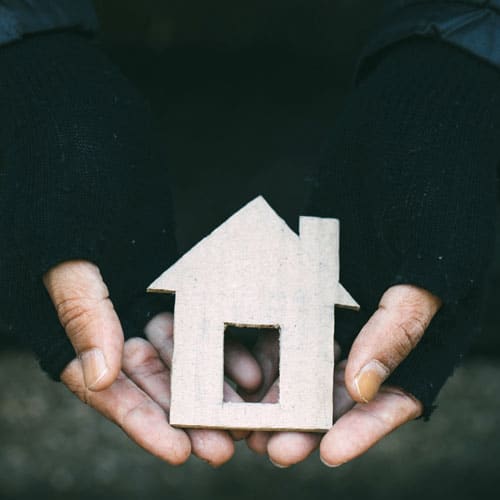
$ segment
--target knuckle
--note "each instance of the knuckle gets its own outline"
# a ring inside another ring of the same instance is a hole
[[[86,388],[82,389],[81,389],[77,395],[81,400],[84,404],[92,407],[92,391],[91,391]]]
[[[393,346],[394,352],[396,359],[390,364],[397,364],[401,360],[407,357],[410,352],[411,352],[412,348],[408,341],[403,338],[399,337],[394,341]]]
[[[81,383],[75,380],[71,379],[64,382],[69,391],[74,394],[77,398],[85,404],[91,406],[91,392]]]
[[[64,370],[61,375],[61,380],[68,390],[77,397],[80,401],[89,406],[93,406],[93,396],[96,394],[87,389],[84,383],[80,362],[75,358]]]
[[[124,367],[127,371],[132,372],[135,376],[152,377],[163,374],[167,368],[160,359],[156,351],[145,339],[135,338],[127,341],[125,345],[124,354]]]
[[[117,425],[122,429],[126,430],[129,424],[131,419],[136,419],[138,414],[150,415],[154,413],[156,409],[152,401],[148,400],[147,398],[143,398],[140,402],[133,406],[125,409],[121,414],[117,415],[116,420]]]
[[[414,312],[400,321],[395,323],[394,328],[394,345],[397,352],[402,356],[407,356],[417,345],[425,331],[428,325],[424,318],[420,315]]]
[[[110,303],[108,299],[93,299],[69,298],[57,304],[56,308],[59,319],[64,329],[73,336],[78,336],[90,326],[96,317],[96,311],[101,307],[108,302]]]

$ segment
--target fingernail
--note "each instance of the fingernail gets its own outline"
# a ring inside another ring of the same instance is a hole
[[[380,386],[389,375],[389,370],[383,364],[376,360],[372,360],[361,369],[354,381],[359,397],[366,403],[372,400],[377,393]]]
[[[289,467],[289,466],[279,464],[270,459],[269,459],[272,464],[276,467],[281,469],[285,469]]]
[[[320,454],[320,459],[322,463],[326,466],[330,468],[335,468],[340,466],[343,465],[342,463],[338,464],[332,464],[328,463]]]
[[[92,390],[99,381],[104,377],[108,370],[105,358],[103,353],[100,349],[94,348],[80,354],[80,359],[82,366],[85,384],[88,389]]]

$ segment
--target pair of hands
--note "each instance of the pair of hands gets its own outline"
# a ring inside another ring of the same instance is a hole
[[[259,432],[246,433],[196,429],[182,430],[171,427],[168,422],[170,402],[170,370],[173,348],[173,322],[171,314],[163,313],[153,318],[144,328],[146,339],[132,338],[125,342],[120,322],[98,268],[88,261],[68,261],[55,266],[44,275],[44,283],[77,356],[63,371],[60,379],[81,400],[121,427],[130,438],[147,451],[172,464],[182,464],[192,454],[216,467],[230,459],[234,452],[234,440],[246,438],[248,446],[257,453],[266,454],[275,465],[285,467],[302,461],[319,446],[322,461],[328,466],[338,466],[362,454],[382,438],[401,425],[421,415],[422,404],[399,388],[383,385],[386,379],[418,343],[441,304],[439,299],[425,290],[408,285],[398,285],[388,289],[381,299],[379,307],[356,337],[347,360],[342,361],[337,348],[334,393],[334,425],[325,435],[295,432]],[[258,342],[252,353],[237,343],[226,343],[225,366],[226,374],[238,387],[238,393],[227,383],[224,389],[225,401],[273,401],[277,396],[277,343],[270,337]]]

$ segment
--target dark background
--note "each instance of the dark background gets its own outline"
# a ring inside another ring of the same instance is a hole
[[[244,2],[224,0],[133,1],[103,0],[96,2],[103,26],[102,41],[110,55],[150,100],[169,153],[178,225],[177,232],[181,252],[186,250],[254,196],[261,193],[294,229],[302,204],[307,177],[349,88],[359,51],[377,20],[381,2],[370,0],[276,0]],[[499,492],[500,438],[500,341],[499,334],[500,255],[497,251],[496,267],[491,274],[489,302],[483,322],[485,332],[462,368],[453,376],[439,400],[440,408],[429,423],[415,422],[403,428],[353,463],[332,471],[321,465],[317,456],[288,470],[277,470],[263,457],[252,456],[242,443],[232,462],[216,471],[192,458],[185,467],[173,468],[139,450],[117,429],[74,398],[63,386],[48,381],[28,354],[4,345],[0,354],[0,498],[238,498],[242,499],[319,498],[445,498],[466,499]]]

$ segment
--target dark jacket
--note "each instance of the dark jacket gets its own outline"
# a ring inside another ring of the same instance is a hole
[[[45,31],[74,28],[86,31],[93,31],[97,29],[97,20],[93,5],[91,0],[0,0],[0,46],[22,38],[24,35]]]
[[[369,67],[370,58],[380,50],[400,40],[416,35],[441,39],[447,42],[460,47],[493,64],[500,67],[500,0],[385,0],[385,11],[381,24],[375,32],[363,54],[361,68]],[[24,35],[57,29],[76,28],[87,31],[97,30],[97,19],[91,0],[0,0],[0,45],[12,42]]]
[[[364,51],[360,65],[362,75],[365,70],[370,68],[370,61],[372,56],[384,48],[398,41],[414,36],[422,36],[441,40],[461,48],[500,68],[500,0],[386,0],[384,14],[380,23]]]

